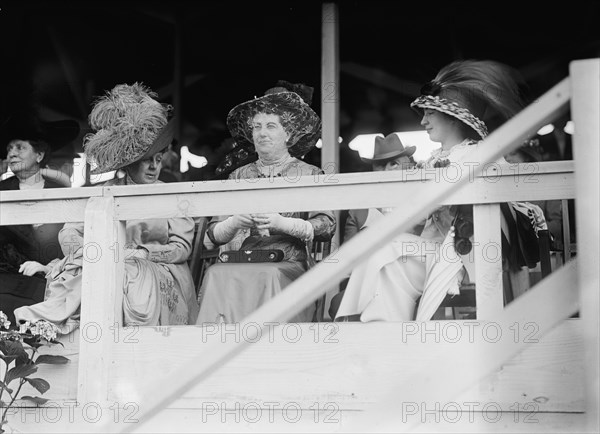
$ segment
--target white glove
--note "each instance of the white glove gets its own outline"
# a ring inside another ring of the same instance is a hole
[[[314,237],[314,229],[311,223],[305,220],[299,218],[285,217],[277,213],[271,213],[267,214],[259,214],[255,215],[254,220],[257,223],[256,228],[260,230],[263,229],[267,229],[285,233],[300,239],[306,242],[312,240]]]
[[[251,228],[255,226],[255,222],[251,215],[245,214],[238,215],[234,215],[229,217],[225,220],[216,224],[213,230],[213,235],[216,241],[220,243],[226,243],[232,240],[240,229],[247,228]]]
[[[20,265],[19,272],[27,276],[32,276],[40,271],[46,275],[51,269],[51,268],[40,263],[35,261],[26,261]]]
[[[51,180],[66,187],[71,187],[71,180],[69,176],[65,173],[61,171],[54,169],[49,168],[41,168],[39,172],[44,178]]]

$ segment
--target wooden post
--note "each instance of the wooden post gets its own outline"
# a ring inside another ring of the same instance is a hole
[[[598,163],[600,159],[599,143],[600,139],[600,59],[591,59],[571,62],[570,69],[572,98],[571,103],[571,113],[575,127],[573,138],[573,151],[575,163],[575,175],[576,197],[575,206],[578,272],[581,310],[580,315],[584,324],[583,331],[585,364],[586,414],[589,432],[596,432],[600,429],[599,408],[600,372],[599,368],[600,306],[599,288],[600,284],[600,272],[598,266],[598,258],[600,257],[598,216],[600,215],[600,180]]]
[[[473,206],[474,230],[475,280],[476,288],[477,319],[488,319],[496,317],[503,309],[502,259],[501,250],[501,221],[499,204],[483,204]]]
[[[89,199],[85,214],[83,270],[81,302],[80,347],[78,379],[78,402],[85,404],[92,403],[101,407],[107,405],[109,381],[109,369],[111,362],[112,346],[119,338],[119,329],[122,325],[122,290],[124,269],[123,252],[125,240],[125,223],[114,221],[114,197],[93,197]]]
[[[562,211],[562,220],[563,242],[563,263],[568,262],[571,258],[570,224],[569,207],[569,199],[562,199],[561,201]]]
[[[321,166],[327,176],[333,173],[340,173],[339,140],[339,94],[340,90],[339,73],[339,17],[336,3],[331,2],[322,4],[322,64],[321,97],[322,137]],[[338,223],[338,227],[331,241],[331,251],[335,252],[339,247],[341,242],[340,226],[340,210],[334,211]],[[328,313],[331,297],[338,292],[337,284],[326,293],[325,310],[325,318],[329,317]],[[334,182],[336,178],[329,178]]]
[[[175,4],[174,43],[174,75],[173,104],[176,117],[175,134],[175,138],[179,143],[175,151],[179,153],[179,147],[181,146],[183,126],[183,80],[183,34],[184,30],[183,28],[185,20],[183,19],[180,4]]]

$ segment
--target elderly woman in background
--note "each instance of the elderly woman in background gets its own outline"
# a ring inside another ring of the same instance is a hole
[[[207,235],[212,243],[219,246],[234,241],[234,247],[244,251],[259,250],[282,251],[282,260],[278,262],[264,262],[245,264],[218,263],[209,267],[201,285],[200,293],[203,297],[197,323],[216,322],[238,322],[283,289],[307,270],[311,259],[309,249],[313,241],[329,241],[333,235],[336,227],[335,215],[330,211],[245,214],[214,217],[208,224]],[[321,122],[318,116],[310,107],[312,88],[280,81],[277,86],[266,91],[264,95],[236,106],[228,113],[227,124],[230,132],[238,146],[234,153],[227,156],[222,167],[231,171],[229,178],[234,180],[281,177],[297,181],[298,177],[323,173],[320,168],[306,163],[300,159],[313,147],[320,136]],[[291,321],[308,322],[314,320],[315,304],[307,304],[306,308]],[[236,160],[245,164],[235,169]]]
[[[50,121],[23,119],[19,117],[11,117],[3,123],[0,129],[2,147],[0,151],[0,158],[6,157],[7,167],[15,175],[0,181],[0,190],[35,190],[53,188],[71,187],[69,175],[46,166],[51,157],[52,148],[56,149],[75,139],[79,133],[79,124],[73,120]],[[43,300],[45,284],[45,267],[41,265],[63,256],[58,243],[58,234],[63,224],[23,225],[0,226],[0,306],[14,325],[13,310],[18,307],[33,304]]]
[[[198,310],[192,278],[187,262],[191,252],[195,224],[191,218],[131,220],[126,223],[125,273],[123,284],[123,312],[125,325],[170,325],[195,323]],[[101,173],[122,169],[123,175],[106,182],[106,186],[155,184],[159,182],[162,154],[173,139],[173,122],[168,120],[171,108],[155,100],[156,94],[141,84],[117,85],[95,104],[89,117],[90,126],[97,132],[85,138],[84,149],[93,174]],[[83,224],[65,224],[59,235],[65,258],[53,266],[49,273],[52,279],[48,287],[45,301],[36,305],[20,308],[14,312],[18,321],[44,319],[55,322],[65,334],[78,324],[81,295],[81,277],[83,257]]]

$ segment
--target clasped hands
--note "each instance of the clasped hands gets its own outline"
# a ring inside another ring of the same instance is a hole
[[[287,233],[293,224],[290,219],[277,213],[259,213],[257,214],[241,214],[232,216],[232,222],[235,227],[239,229],[248,228],[255,228],[259,230],[273,230],[280,232]]]

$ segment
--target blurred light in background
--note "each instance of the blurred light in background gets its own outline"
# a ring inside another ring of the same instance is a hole
[[[537,132],[538,135],[543,136],[552,133],[554,130],[554,125],[552,124],[547,124],[539,129]]]
[[[196,155],[190,152],[188,146],[181,146],[180,151],[180,172],[183,173],[187,172],[189,170],[189,166],[196,168],[201,168],[207,165],[208,163],[207,159],[203,156]]]
[[[14,175],[10,168],[7,168],[7,171],[1,175],[0,176],[0,181],[4,180]]]
[[[572,120],[569,120],[565,125],[564,129],[565,133],[572,135],[573,135],[574,131],[574,124]]]
[[[71,187],[80,187],[85,185],[86,166],[85,161],[85,157],[83,153],[78,153],[79,157],[73,159],[73,170],[71,180]]]
[[[425,160],[430,157],[432,151],[440,147],[440,143],[432,142],[429,138],[428,134],[425,130],[419,131],[397,132],[396,133],[405,147],[412,146],[416,146],[416,150],[412,157],[417,161]],[[374,151],[374,144],[376,136],[384,137],[383,134],[378,133],[376,134],[365,134],[356,136],[349,144],[350,149],[357,151],[361,158],[372,158]]]
[[[323,144],[322,139],[319,139],[316,143],[315,147],[321,149]],[[342,137],[339,137],[338,139],[338,143],[342,143],[343,140]]]

